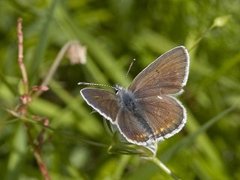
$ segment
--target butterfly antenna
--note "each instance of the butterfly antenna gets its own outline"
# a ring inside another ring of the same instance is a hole
[[[132,67],[134,62],[137,60],[135,59],[134,58],[129,66],[126,76],[127,77]]]
[[[78,82],[78,85],[93,86],[95,86],[106,87],[116,89],[116,87],[104,84],[93,83],[83,82]]]

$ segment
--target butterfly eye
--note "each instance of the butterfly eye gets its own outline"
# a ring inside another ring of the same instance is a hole
[[[115,85],[114,87],[116,95],[117,94],[118,94],[120,89],[122,88],[118,85]]]

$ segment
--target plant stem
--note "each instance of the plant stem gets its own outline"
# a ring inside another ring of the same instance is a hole
[[[180,178],[175,175],[167,166],[163,163],[155,156],[149,159],[153,162],[166,173],[171,176],[174,180],[180,180]]]
[[[28,78],[25,66],[23,62],[23,40],[22,23],[22,18],[18,18],[17,25],[18,41],[18,61],[20,69],[22,76],[23,85],[24,89],[24,94],[26,94],[27,95],[29,91],[28,82]]]

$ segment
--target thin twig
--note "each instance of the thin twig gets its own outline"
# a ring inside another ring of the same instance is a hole
[[[41,85],[42,86],[47,86],[50,81],[52,78],[52,77],[56,71],[60,63],[69,47],[69,45],[72,43],[70,42],[68,43],[66,43],[62,48],[55,59],[54,62],[51,67],[47,75],[43,81]]]
[[[153,162],[160,168],[175,180],[180,180],[180,178],[175,175],[167,166],[163,163],[155,156],[151,158],[148,159],[151,160]]]
[[[39,145],[35,145],[34,142],[34,138],[32,136],[31,132],[29,131],[30,127],[27,123],[25,123],[27,130],[28,138],[31,145],[33,149],[33,153],[38,165],[42,175],[43,176],[45,180],[49,180],[51,179],[48,172],[47,167],[44,162],[41,156],[41,147]]]
[[[57,55],[57,56],[54,61],[47,74],[40,86],[45,87],[46,85],[47,87],[49,83],[57,69],[65,54],[72,42],[71,41],[65,44]],[[40,96],[42,93],[42,91],[38,91],[34,94],[35,98],[36,96]]]
[[[216,26],[214,24],[212,25],[202,33],[202,34],[194,43],[189,49],[189,52],[192,51],[193,47],[194,49],[196,45],[200,43],[200,42],[207,34],[208,33]]]
[[[35,160],[36,159],[40,170],[45,180],[51,180],[51,179],[48,172],[47,168],[41,157],[40,150],[39,152],[37,148],[34,148],[33,152],[34,151]]]
[[[18,40],[18,62],[22,75],[22,79],[24,90],[23,96],[22,94],[20,98],[21,99],[21,103],[17,110],[18,113],[21,112],[21,118],[25,117],[28,111],[27,110],[28,105],[31,99],[31,94],[29,90],[28,78],[25,66],[23,60],[23,41],[22,22],[22,18],[18,18],[17,26]],[[47,167],[44,162],[41,156],[41,143],[35,144],[34,143],[34,139],[32,134],[30,130],[31,129],[30,125],[26,122],[25,123],[26,129],[28,136],[29,143],[30,143],[33,149],[33,153],[39,167],[41,173],[45,180],[50,180],[50,177],[48,172]]]
[[[29,90],[28,83],[28,78],[25,66],[23,62],[23,40],[22,23],[22,18],[18,18],[17,28],[18,38],[18,61],[20,69],[22,76],[23,85],[24,89],[24,94],[28,94]]]

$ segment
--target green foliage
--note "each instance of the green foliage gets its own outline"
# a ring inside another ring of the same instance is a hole
[[[188,121],[186,127],[179,133],[173,137],[159,144],[157,157],[179,177],[183,179],[240,179],[240,148],[239,143],[240,133],[240,56],[239,51],[240,33],[239,14],[240,1],[205,1],[188,1],[184,0],[174,1],[165,0],[141,1],[126,0],[116,1],[111,0],[103,1],[92,0],[72,1],[29,1],[1,0],[0,5],[0,33],[1,37],[0,52],[0,176],[6,179],[42,179],[42,174],[36,162],[37,156],[35,147],[43,138],[43,143],[40,147],[40,155],[52,179],[172,179],[152,161],[142,158],[137,154],[144,152],[137,146],[126,145],[104,125],[102,118],[83,102],[78,91],[83,87],[76,84],[80,82],[90,82],[114,85],[128,86],[132,78],[157,57],[166,51],[178,45],[185,45],[190,51],[191,62],[189,80],[184,92],[180,98],[188,112]],[[33,96],[28,108],[28,116],[22,116],[15,113],[21,102],[19,99],[23,92],[22,78],[18,63],[18,50],[16,25],[18,16],[23,18],[24,47],[24,63],[27,70],[29,81],[29,86],[40,85],[48,73],[51,65],[62,47],[71,40],[77,40],[87,48],[87,64],[71,65],[65,56],[49,84],[49,89],[40,96]],[[128,77],[126,77],[127,70],[133,59],[136,59]],[[42,121],[47,119],[50,125],[44,126]]]

